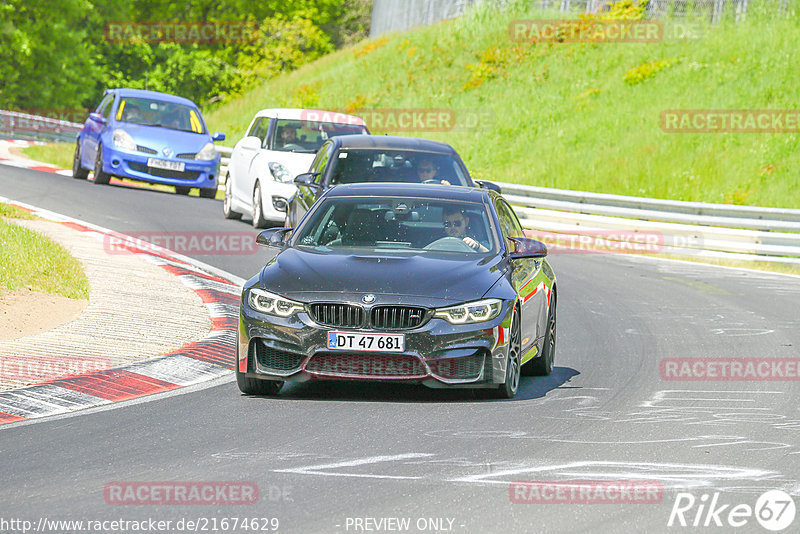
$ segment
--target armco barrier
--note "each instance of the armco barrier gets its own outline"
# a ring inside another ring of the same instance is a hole
[[[800,264],[800,210],[665,200],[564,190],[497,182],[506,198],[512,203],[526,228],[563,235],[594,235],[613,231],[657,233],[663,237],[664,252],[685,255],[720,258]]]
[[[55,142],[74,142],[83,125],[77,123],[13,111],[0,110],[0,137],[22,140],[31,140]]]

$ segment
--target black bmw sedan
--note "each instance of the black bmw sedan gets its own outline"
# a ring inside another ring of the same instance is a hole
[[[243,287],[237,345],[237,383],[243,394],[276,395],[285,381],[330,380],[397,381],[421,383],[431,387],[484,388],[505,399],[516,395],[521,374],[550,374],[555,356],[557,291],[555,274],[546,259],[546,245],[526,237],[511,206],[495,191],[477,188],[417,184],[361,183],[332,187],[319,199],[295,229],[275,228],[260,233],[258,243],[280,249],[276,256]]]

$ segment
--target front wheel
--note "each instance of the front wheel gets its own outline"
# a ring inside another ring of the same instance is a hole
[[[249,378],[239,371],[238,343],[237,342],[235,363],[236,369],[236,373],[237,385],[240,391],[247,395],[266,395],[273,396],[278,394],[284,383],[283,381],[266,380]]]
[[[520,374],[521,344],[521,336],[519,310],[515,310],[511,328],[508,353],[506,376],[505,382],[494,392],[496,397],[500,398],[511,399],[516,395],[519,386]]]
[[[529,375],[546,376],[551,374],[554,364],[556,344],[556,328],[557,324],[556,307],[557,294],[553,291],[549,308],[548,316],[542,355],[527,362],[523,368],[524,374]]]
[[[253,227],[259,229],[268,227],[269,222],[263,215],[262,197],[261,192],[260,183],[256,182],[253,194],[253,206],[252,223]]]
[[[97,154],[94,170],[94,183],[100,185],[107,185],[110,181],[111,175],[103,171],[102,145],[98,145]]]
[[[78,179],[87,179],[90,170],[84,169],[81,165],[81,158],[80,141],[77,141],[74,153],[73,162],[73,169],[72,167],[73,178]]]

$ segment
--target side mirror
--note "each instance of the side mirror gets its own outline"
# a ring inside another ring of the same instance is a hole
[[[257,150],[261,148],[261,139],[255,136],[249,136],[242,139],[240,146],[241,148],[251,150]]]
[[[223,141],[226,139],[226,135],[224,133],[220,132],[214,132],[211,137],[212,141],[217,142]]]
[[[106,124],[106,120],[101,114],[96,112],[93,112],[89,114],[89,119],[95,122],[102,124]]]
[[[548,253],[546,245],[540,241],[528,238],[512,237],[508,238],[514,243],[515,247],[513,251],[511,251],[511,256],[513,259],[534,258],[544,258]]]
[[[259,233],[256,239],[256,243],[262,246],[266,246],[274,248],[282,248],[286,245],[285,240],[285,235],[293,230],[292,228],[270,228]]]
[[[498,185],[491,182],[486,181],[476,180],[475,182],[479,187],[497,192],[497,193],[501,193],[501,189]]]
[[[294,183],[299,186],[304,186],[309,187],[318,191],[322,189],[322,186],[315,181],[316,177],[322,173],[316,172],[308,172],[297,175],[294,179]]]

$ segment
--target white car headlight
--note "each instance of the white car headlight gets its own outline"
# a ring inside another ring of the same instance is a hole
[[[292,182],[293,178],[291,174],[282,164],[275,162],[270,162],[268,166],[273,176],[276,181],[283,182],[287,183]]]
[[[215,147],[213,143],[207,143],[200,152],[195,155],[195,159],[198,160],[208,161],[216,159],[216,151]]]
[[[258,288],[253,288],[249,290],[247,299],[250,307],[262,313],[284,317],[288,317],[304,308],[301,303],[284,298],[280,296]]]
[[[131,136],[125,130],[119,129],[114,129],[112,136],[112,142],[115,147],[127,150],[133,151],[137,150],[137,146]]]
[[[487,299],[483,300],[470,302],[460,305],[437,309],[434,316],[444,319],[453,324],[466,324],[484,322],[496,318],[500,313],[502,306],[502,301],[498,299]]]

